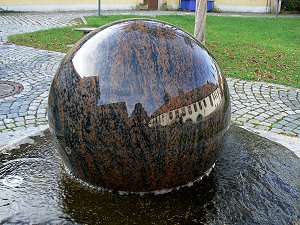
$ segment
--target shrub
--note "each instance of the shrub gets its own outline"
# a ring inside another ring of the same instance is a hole
[[[300,0],[282,0],[281,7],[282,10],[285,11],[295,11],[300,12]]]

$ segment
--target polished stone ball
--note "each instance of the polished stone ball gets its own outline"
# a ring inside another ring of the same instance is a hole
[[[49,96],[48,116],[50,129],[58,143],[60,152],[67,166],[75,176],[93,185],[116,191],[143,192],[175,188],[196,180],[213,166],[222,147],[230,122],[230,99],[227,84],[216,61],[207,49],[186,32],[170,24],[148,19],[131,19],[116,22],[103,26],[88,34],[75,45],[64,59],[54,77]]]

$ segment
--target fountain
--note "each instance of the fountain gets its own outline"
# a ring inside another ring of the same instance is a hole
[[[4,152],[0,151],[0,219],[2,224],[144,224],[263,224],[283,224],[288,223],[295,224],[299,223],[300,199],[300,159],[291,151],[273,142],[245,130],[232,125],[228,132],[228,136],[214,168],[209,176],[189,187],[185,187],[162,195],[146,194],[142,196],[136,195],[121,195],[93,188],[68,174],[63,167],[63,163],[53,143],[49,130],[45,130],[42,136],[32,137],[34,143],[20,145],[22,147]]]
[[[54,80],[49,101],[49,117],[51,132],[47,129],[39,136],[32,137],[29,142],[12,149],[0,149],[0,224],[181,224],[298,224],[300,219],[300,159],[291,151],[280,145],[234,125],[227,132],[230,110],[227,86],[214,60],[206,50],[184,32],[170,25],[148,20],[144,23],[134,20],[109,25],[99,29],[81,41],[64,60]],[[150,194],[136,195],[127,192],[147,192],[164,188],[171,189],[195,180],[211,167],[218,155],[218,159],[210,175],[199,182],[162,195]],[[122,42],[120,35],[125,37],[133,31],[139,43],[151,43],[151,52],[146,52],[143,46],[136,51],[125,46],[132,41]],[[146,70],[142,70],[136,62],[126,67],[120,62],[142,56],[147,59],[154,59],[154,64],[143,60]],[[103,55],[98,56],[92,51],[83,51],[95,37],[98,41],[99,35],[104,37],[104,42],[94,48]],[[161,52],[179,52],[185,56],[174,58],[172,54],[165,58],[161,58]],[[115,52],[113,48],[122,47],[128,51],[125,59]],[[188,46],[172,45],[178,40],[182,41]],[[110,69],[97,70],[108,63]],[[143,75],[141,80],[134,76],[137,72]],[[157,34],[159,38],[159,46],[155,45],[157,40],[153,39]],[[77,68],[73,62],[85,62]],[[65,163],[71,171],[71,175],[64,168]],[[127,191],[115,194],[110,190]],[[195,53],[191,56],[185,53],[189,50]],[[87,69],[87,74],[82,74],[81,68]],[[52,142],[54,133],[57,146]],[[185,75],[175,72],[175,67]],[[141,85],[146,81],[150,86]],[[200,71],[202,76],[192,71]],[[153,71],[157,71],[157,76],[153,76]],[[185,65],[190,61],[196,64]],[[141,35],[136,29],[144,31]],[[58,151],[63,155],[63,159],[59,156]],[[118,33],[122,27],[124,33]],[[161,59],[164,66],[159,65]],[[106,75],[102,80],[100,75]],[[173,65],[168,59],[172,58]],[[170,77],[164,78],[167,73]]]
[[[50,129],[55,136],[61,153],[67,166],[75,176],[93,185],[116,191],[139,192],[148,192],[166,189],[170,190],[188,184],[202,177],[214,164],[222,146],[230,120],[230,100],[226,81],[212,55],[198,42],[186,32],[172,25],[162,22],[145,19],[131,19],[116,22],[99,28],[81,40],[66,56],[54,78],[50,91],[48,113]]]

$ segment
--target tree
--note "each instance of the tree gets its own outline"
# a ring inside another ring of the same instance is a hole
[[[98,0],[98,16],[101,16],[101,0]]]
[[[206,25],[206,20],[207,4],[207,0],[196,0],[196,5],[195,18],[195,22],[194,37],[204,45],[205,45],[205,41]]]

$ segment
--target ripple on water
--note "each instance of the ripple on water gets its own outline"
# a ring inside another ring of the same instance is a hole
[[[10,154],[0,154],[0,220],[4,224],[27,223],[38,224],[202,224],[279,224],[292,223],[296,224],[300,222],[300,160],[293,153],[281,146],[236,127],[232,127],[223,151],[210,175],[199,182],[194,183],[191,187],[185,187],[162,195],[146,194],[142,196],[134,195],[121,195],[104,191],[98,191],[85,185],[69,176],[65,171],[47,130],[44,137],[35,137],[35,144],[22,145],[20,149],[13,149]]]

